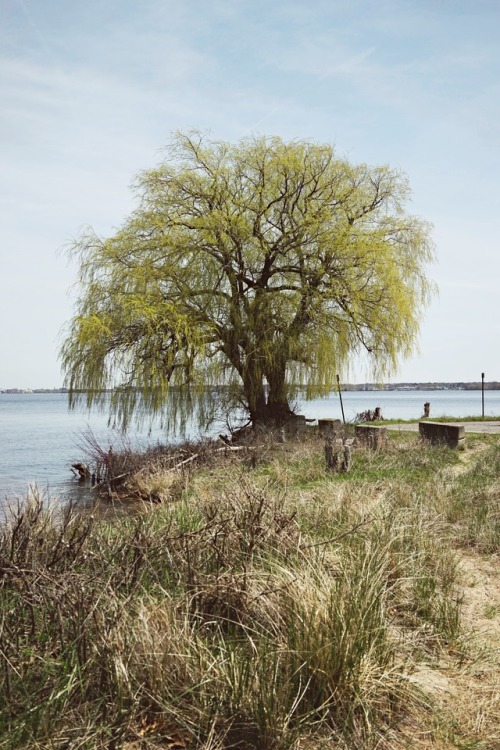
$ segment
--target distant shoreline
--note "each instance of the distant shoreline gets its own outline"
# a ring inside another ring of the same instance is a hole
[[[348,384],[341,384],[341,389],[345,391],[353,391],[357,392],[370,391],[418,391],[473,390],[481,390],[483,384],[479,381],[463,382],[434,382],[412,383],[408,382],[380,384],[372,383]],[[13,395],[30,394],[68,394],[68,388],[55,388],[51,389],[39,388],[32,389],[12,388],[0,389],[0,394],[9,394]],[[489,381],[484,383],[484,390],[500,390],[500,381]]]

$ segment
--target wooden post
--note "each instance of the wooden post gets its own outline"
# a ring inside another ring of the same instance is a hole
[[[346,420],[345,419],[344,409],[343,404],[342,395],[339,376],[338,373],[336,377],[337,379],[338,389],[340,401],[342,416],[343,422],[345,425]]]
[[[352,451],[351,446],[347,441],[344,445],[344,454],[342,468],[342,472],[347,472],[350,470],[352,461]]]
[[[352,461],[352,449],[353,439],[344,440],[340,438],[334,439],[331,435],[327,435],[325,440],[324,447],[326,466],[327,471],[338,471],[347,472],[350,470]]]
[[[326,465],[326,470],[331,471],[335,469],[335,462],[333,446],[333,442],[331,436],[327,435],[324,445],[324,449]]]

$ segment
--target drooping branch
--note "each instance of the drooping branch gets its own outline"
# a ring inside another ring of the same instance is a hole
[[[174,385],[195,391],[208,383],[239,385],[253,422],[285,414],[294,382],[299,381],[327,391],[352,354],[363,348],[369,352],[378,375],[395,365],[398,357],[407,355],[415,344],[420,310],[428,301],[431,286],[425,275],[425,266],[432,258],[429,226],[404,212],[409,189],[405,178],[388,168],[353,165],[338,157],[331,147],[269,138],[247,139],[236,145],[207,141],[199,135],[177,135],[163,164],[139,177],[140,205],[120,231],[105,241],[88,232],[77,243],[82,293],[61,354],[72,401],[83,391],[89,404],[102,402],[105,388],[116,388],[110,404],[125,424],[137,408],[150,415],[164,411],[169,386]]]

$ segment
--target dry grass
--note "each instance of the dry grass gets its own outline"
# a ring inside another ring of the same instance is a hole
[[[498,443],[477,454],[463,472],[449,471],[462,460],[452,450],[427,448],[408,435],[382,452],[357,451],[349,475],[328,474],[323,467],[322,443],[314,439],[225,456],[214,446],[176,470],[172,468],[197,452],[157,451],[146,460],[134,454],[120,493],[157,501],[143,506],[143,513],[103,522],[69,508],[59,514],[36,494],[13,512],[0,533],[0,680],[0,748],[103,749],[175,748],[265,750],[374,749],[475,747],[490,750],[498,747],[496,637],[500,602],[486,601],[498,596],[498,562],[491,556],[496,537]],[[123,474],[126,456],[113,457]],[[472,479],[479,465],[481,481]]]

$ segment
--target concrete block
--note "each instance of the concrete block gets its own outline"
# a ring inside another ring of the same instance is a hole
[[[419,424],[419,433],[422,438],[428,441],[433,445],[447,445],[452,448],[462,448],[465,443],[465,428],[463,424],[449,423],[442,423],[421,421]]]
[[[292,415],[286,423],[285,426],[285,432],[287,437],[300,436],[306,434],[307,426],[306,419],[304,415]]]

